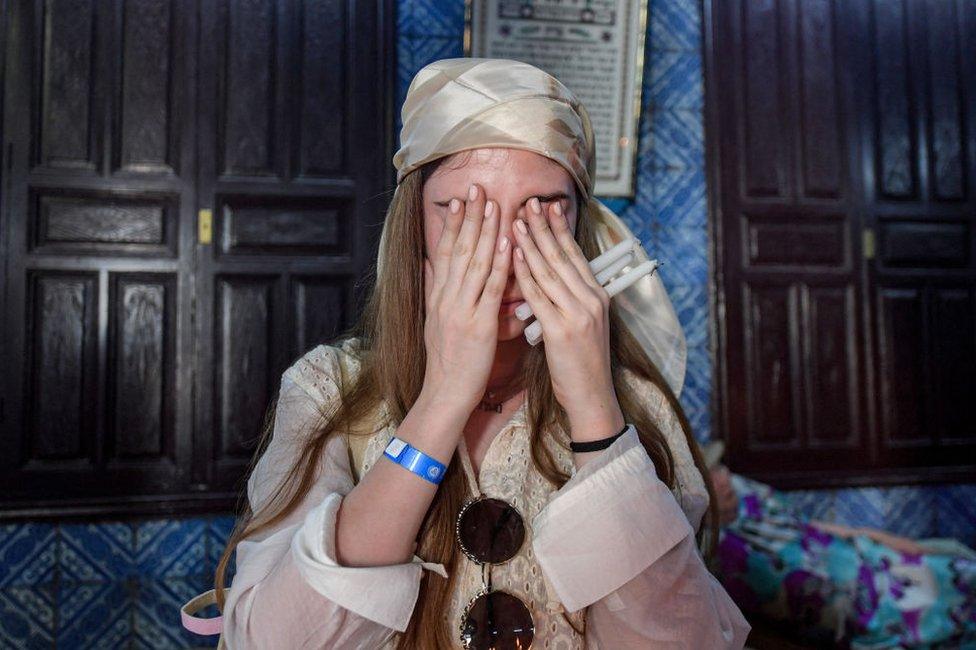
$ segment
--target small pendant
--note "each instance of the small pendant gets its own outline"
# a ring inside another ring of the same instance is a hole
[[[497,413],[503,413],[503,405],[513,396],[518,392],[507,395],[498,402],[488,401],[495,399],[497,395],[499,395],[498,391],[486,391],[484,399],[480,403],[478,407],[480,410],[489,411],[493,411]]]
[[[489,402],[483,400],[479,405],[479,410],[490,411],[494,411],[498,413],[502,413],[502,403],[493,404]]]

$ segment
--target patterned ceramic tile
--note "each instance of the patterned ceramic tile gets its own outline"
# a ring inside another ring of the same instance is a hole
[[[0,588],[19,585],[35,585],[52,582],[56,561],[56,537],[54,525],[27,523],[0,526]]]
[[[935,489],[924,486],[889,487],[885,492],[884,530],[900,535],[916,538],[924,537],[933,535],[936,527]]]
[[[835,499],[835,514],[837,522],[849,525],[882,528],[884,524],[884,516],[886,505],[885,492],[883,488],[868,487],[836,490]]]
[[[677,285],[668,287],[669,294],[682,327],[688,347],[699,347],[707,350],[709,343],[709,314],[707,288],[700,285]]]
[[[827,490],[798,490],[785,493],[790,502],[804,518],[812,520],[833,521],[835,517],[835,496],[833,491]]]
[[[624,213],[633,212],[631,218],[636,221],[640,221],[642,225],[642,229],[646,231],[644,235],[639,237],[647,244],[650,243],[651,235],[649,230],[654,224],[653,216],[656,208],[654,203],[653,188],[650,184],[643,181],[647,174],[641,174],[638,179],[633,200],[625,209]],[[636,235],[638,231],[634,231]]]
[[[707,234],[704,229],[661,227],[655,231],[655,255],[664,265],[658,270],[666,287],[681,285],[688,286],[707,286],[708,269],[707,254]]]
[[[702,443],[708,442],[712,436],[712,410],[709,402],[710,390],[709,382],[710,370],[702,361],[697,361],[693,352],[686,370],[685,380],[680,397],[680,401],[692,427],[693,432],[697,440]]]
[[[648,54],[649,66],[649,74],[645,73],[643,84],[643,95],[649,107],[668,109],[692,109],[701,111],[704,105],[703,74],[701,58],[699,51],[673,51],[658,49],[651,49]]]
[[[681,396],[682,405],[687,409],[692,410],[708,411],[710,407],[711,379],[711,365],[710,352],[707,346],[694,346],[688,348],[688,359],[684,386]]]
[[[710,409],[700,409],[690,410],[685,408],[686,415],[692,428],[693,435],[699,444],[705,444],[711,440],[711,416]]]
[[[12,587],[0,589],[0,648],[14,648],[28,650],[51,648],[53,643],[54,609],[53,587]]]
[[[463,45],[461,34],[451,37],[427,35],[419,36],[406,36],[398,40],[398,53],[400,57],[398,63],[398,79],[401,86],[405,91],[413,77],[422,67],[433,61],[445,58],[463,56]]]
[[[654,220],[663,226],[678,228],[696,229],[707,233],[707,203],[704,170],[700,167],[680,169],[655,169],[648,180],[653,188],[655,208]]]
[[[61,579],[74,582],[111,581],[122,580],[137,573],[134,558],[134,538],[132,525],[125,523],[100,523],[98,524],[64,525],[60,526],[59,565]]]
[[[397,80],[398,94],[395,114],[396,120],[395,128],[398,135],[401,124],[400,108],[406,95],[406,91],[414,75],[423,67],[430,62],[444,58],[457,57],[463,56],[463,46],[462,35],[458,34],[454,37],[437,37],[425,36],[411,37],[405,36],[398,39],[397,45],[398,57]]]
[[[651,111],[651,136],[653,143],[651,160],[653,168],[702,168],[704,164],[704,132],[701,111],[685,109],[655,108]]]
[[[635,186],[640,187],[642,181],[654,168],[654,160],[655,156],[654,147],[656,143],[652,133],[652,112],[649,107],[643,110],[638,122],[638,138],[636,154],[635,166],[637,177]]]
[[[653,232],[650,221],[647,217],[646,212],[640,204],[634,204],[618,215],[645,248],[649,255],[653,239]]]
[[[201,519],[188,519],[184,520],[160,520],[140,522],[136,529],[135,542],[135,556],[140,576],[151,576],[157,578],[171,578],[205,574],[207,568],[205,562],[206,538],[206,522]]]
[[[208,528],[207,532],[208,540],[208,573],[212,573],[215,569],[235,524],[235,518],[232,516],[219,516],[211,519],[208,523]],[[233,561],[229,566],[229,570],[233,570]]]
[[[108,649],[129,647],[132,632],[131,599],[130,584],[121,582],[80,583],[68,583],[59,585],[57,607],[56,638],[58,647],[77,649],[89,648]]]
[[[976,549],[976,485],[950,485],[938,487],[935,491],[936,528],[935,535],[939,536],[954,537]]]
[[[632,200],[626,197],[597,197],[602,203],[617,215],[621,214],[633,204]]]
[[[404,36],[432,36],[455,37],[463,32],[465,6],[463,1],[455,0],[404,0],[398,3],[398,19],[397,24],[398,36],[401,40]]]
[[[678,50],[698,50],[701,45],[700,24],[701,26],[700,0],[650,0],[650,35],[651,47],[655,49]]]
[[[140,580],[138,587],[138,597],[135,605],[133,639],[137,648],[154,648],[162,650],[171,648],[204,647],[215,647],[218,636],[208,637],[195,635],[183,629],[180,623],[178,613],[179,607],[196,595],[210,588],[205,578],[194,579]],[[216,615],[216,611],[202,613],[205,616]]]

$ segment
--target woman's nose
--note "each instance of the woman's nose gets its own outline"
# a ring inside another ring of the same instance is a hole
[[[518,207],[500,208],[500,218],[498,238],[500,240],[502,236],[508,237],[510,244],[513,245],[517,242],[514,235],[514,221],[519,218]]]

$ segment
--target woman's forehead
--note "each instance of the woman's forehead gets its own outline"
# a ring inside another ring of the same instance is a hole
[[[508,186],[534,185],[542,183],[571,187],[572,179],[568,172],[558,163],[542,155],[531,151],[511,148],[498,147],[473,149],[452,154],[441,164],[428,181],[438,187],[448,188],[456,185],[465,187],[474,181],[486,186],[491,183],[503,181]]]

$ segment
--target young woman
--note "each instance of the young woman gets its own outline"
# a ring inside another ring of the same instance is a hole
[[[223,638],[231,648],[682,648],[742,647],[749,625],[701,561],[695,537],[708,503],[700,456],[675,396],[683,376],[683,342],[660,283],[651,279],[611,301],[587,263],[630,232],[592,197],[593,137],[587,112],[560,82],[530,65],[504,60],[452,59],[433,63],[416,75],[403,107],[402,147],[394,159],[399,179],[381,237],[375,290],[354,334],[309,352],[284,373],[270,437],[262,446],[247,485],[248,510],[229,542],[217,573],[218,594],[230,556],[236,551],[236,574],[223,602]],[[543,327],[544,343],[529,346],[515,308],[525,301]]]

